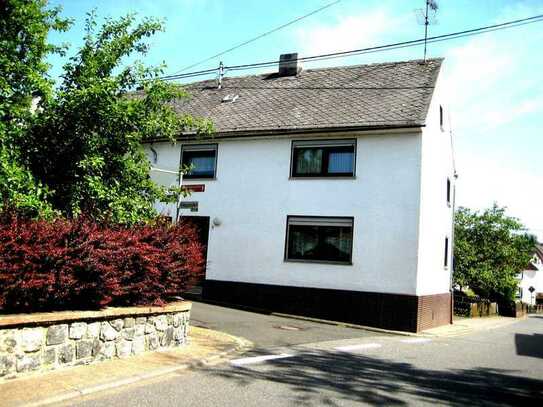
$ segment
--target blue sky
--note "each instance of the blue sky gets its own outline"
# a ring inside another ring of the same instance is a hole
[[[445,57],[444,73],[448,89],[449,108],[454,129],[456,158],[459,177],[457,191],[457,204],[478,209],[490,206],[494,201],[509,208],[509,214],[518,217],[543,241],[543,82],[540,75],[543,70],[543,22],[508,30],[429,45],[429,57]],[[277,0],[270,2],[255,0],[72,0],[68,1],[50,0],[51,5],[63,5],[64,15],[76,19],[69,33],[51,35],[52,42],[69,42],[72,46],[70,56],[81,43],[85,13],[95,7],[100,17],[116,17],[133,11],[142,16],[154,16],[166,19],[166,31],[151,38],[152,49],[143,62],[150,64],[167,63],[169,72],[173,72],[271,29],[331,2],[333,0]],[[424,0],[397,1],[343,0],[330,8],[220,58],[228,65],[274,60],[283,52],[297,52],[302,56],[352,49],[419,38],[423,33],[423,26],[418,25],[414,9],[424,8]],[[437,35],[543,13],[543,1],[535,0],[441,0],[436,23],[430,27],[430,35]],[[308,67],[357,64],[422,58],[422,47],[405,49],[304,64]],[[58,77],[64,60],[55,56],[51,76]],[[218,66],[219,60],[212,60],[193,69],[199,70]]]

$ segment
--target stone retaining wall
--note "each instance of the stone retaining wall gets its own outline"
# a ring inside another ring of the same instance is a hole
[[[30,314],[18,316],[0,316],[0,380],[15,377],[28,372],[56,369],[68,366],[87,364],[114,358],[122,358],[150,351],[184,345],[187,341],[191,303],[184,302],[164,307],[141,308],[137,307],[108,309],[100,312],[70,312],[39,314]]]

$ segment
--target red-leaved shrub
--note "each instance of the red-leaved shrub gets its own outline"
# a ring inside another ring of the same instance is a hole
[[[202,277],[204,263],[203,246],[199,243],[195,227],[185,222],[181,222],[174,226],[164,223],[128,227],[117,225],[98,224],[83,217],[74,220],[36,221],[22,218],[10,212],[0,214],[0,309],[4,312],[25,312],[67,309],[98,309],[106,306],[162,305],[171,297],[180,295]]]

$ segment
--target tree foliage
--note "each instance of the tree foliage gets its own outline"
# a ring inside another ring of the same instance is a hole
[[[31,215],[52,215],[51,207],[47,202],[47,188],[36,181],[22,161],[19,143],[25,136],[32,119],[32,102],[38,98],[45,100],[51,95],[52,83],[46,74],[49,67],[44,58],[51,53],[62,53],[63,47],[49,44],[46,37],[51,30],[64,31],[69,27],[70,21],[59,16],[60,8],[48,9],[45,0],[1,0],[0,6],[0,206],[9,205]]]
[[[143,150],[142,141],[153,136],[173,140],[182,131],[188,128],[200,133],[209,133],[212,129],[208,122],[178,115],[170,104],[173,100],[188,96],[181,88],[158,79],[162,72],[162,67],[144,67],[140,62],[134,62],[123,68],[122,63],[134,53],[143,55],[150,49],[145,40],[164,27],[160,21],[148,18],[136,24],[135,16],[131,15],[115,20],[107,20],[98,30],[95,13],[88,13],[85,41],[79,52],[64,66],[63,80],[54,96],[42,105],[43,109],[37,118],[24,147],[29,166],[38,180],[51,188],[51,201],[53,206],[69,217],[84,213],[96,219],[108,219],[123,223],[133,223],[152,218],[155,214],[153,207],[155,200],[168,201],[175,199],[175,195],[152,182],[149,175],[150,165]],[[140,92],[133,92],[138,87],[142,87]]]
[[[142,141],[153,136],[173,140],[181,132],[189,129],[200,134],[209,134],[213,130],[210,122],[176,114],[170,102],[188,95],[179,87],[159,80],[165,66],[147,67],[133,58],[145,55],[149,49],[147,39],[164,28],[161,21],[148,17],[137,23],[135,15],[128,15],[117,20],[106,19],[100,28],[94,11],[88,14],[84,44],[65,65],[61,81],[55,90],[47,75],[48,65],[45,59],[51,52],[62,52],[64,48],[49,44],[46,37],[51,30],[66,30],[71,22],[61,18],[59,8],[47,8],[47,0],[0,0],[0,23],[0,205],[14,207],[31,215],[51,216],[57,212],[70,218],[84,213],[98,220],[106,219],[123,223],[134,223],[151,219],[156,215],[152,205],[157,201],[174,201],[177,195],[153,183],[149,177],[150,165],[144,153]]]
[[[505,214],[505,209],[494,204],[494,206],[481,212],[471,210],[467,208],[459,208],[455,217],[454,277],[455,283],[462,287],[468,286],[477,294],[485,298],[497,301],[506,300],[513,300],[518,284],[516,277],[528,264],[535,248],[535,238],[523,232],[525,229],[518,219],[510,217]]]

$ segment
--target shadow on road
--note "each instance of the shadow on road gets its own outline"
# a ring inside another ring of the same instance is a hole
[[[409,403],[424,402],[458,406],[525,405],[534,400],[543,400],[543,380],[530,379],[513,376],[515,370],[507,370],[480,368],[456,370],[430,370],[418,368],[410,364],[352,354],[329,351],[312,351],[295,357],[270,361],[256,369],[241,367],[210,370],[209,374],[236,381],[242,387],[258,382],[271,381],[289,386],[296,394],[296,403],[306,405],[336,405],[336,401],[342,405],[346,402],[360,402],[374,404],[404,405]]]
[[[535,357],[539,358],[543,358],[543,334],[515,334],[515,339],[516,351],[518,355],[525,356]]]

